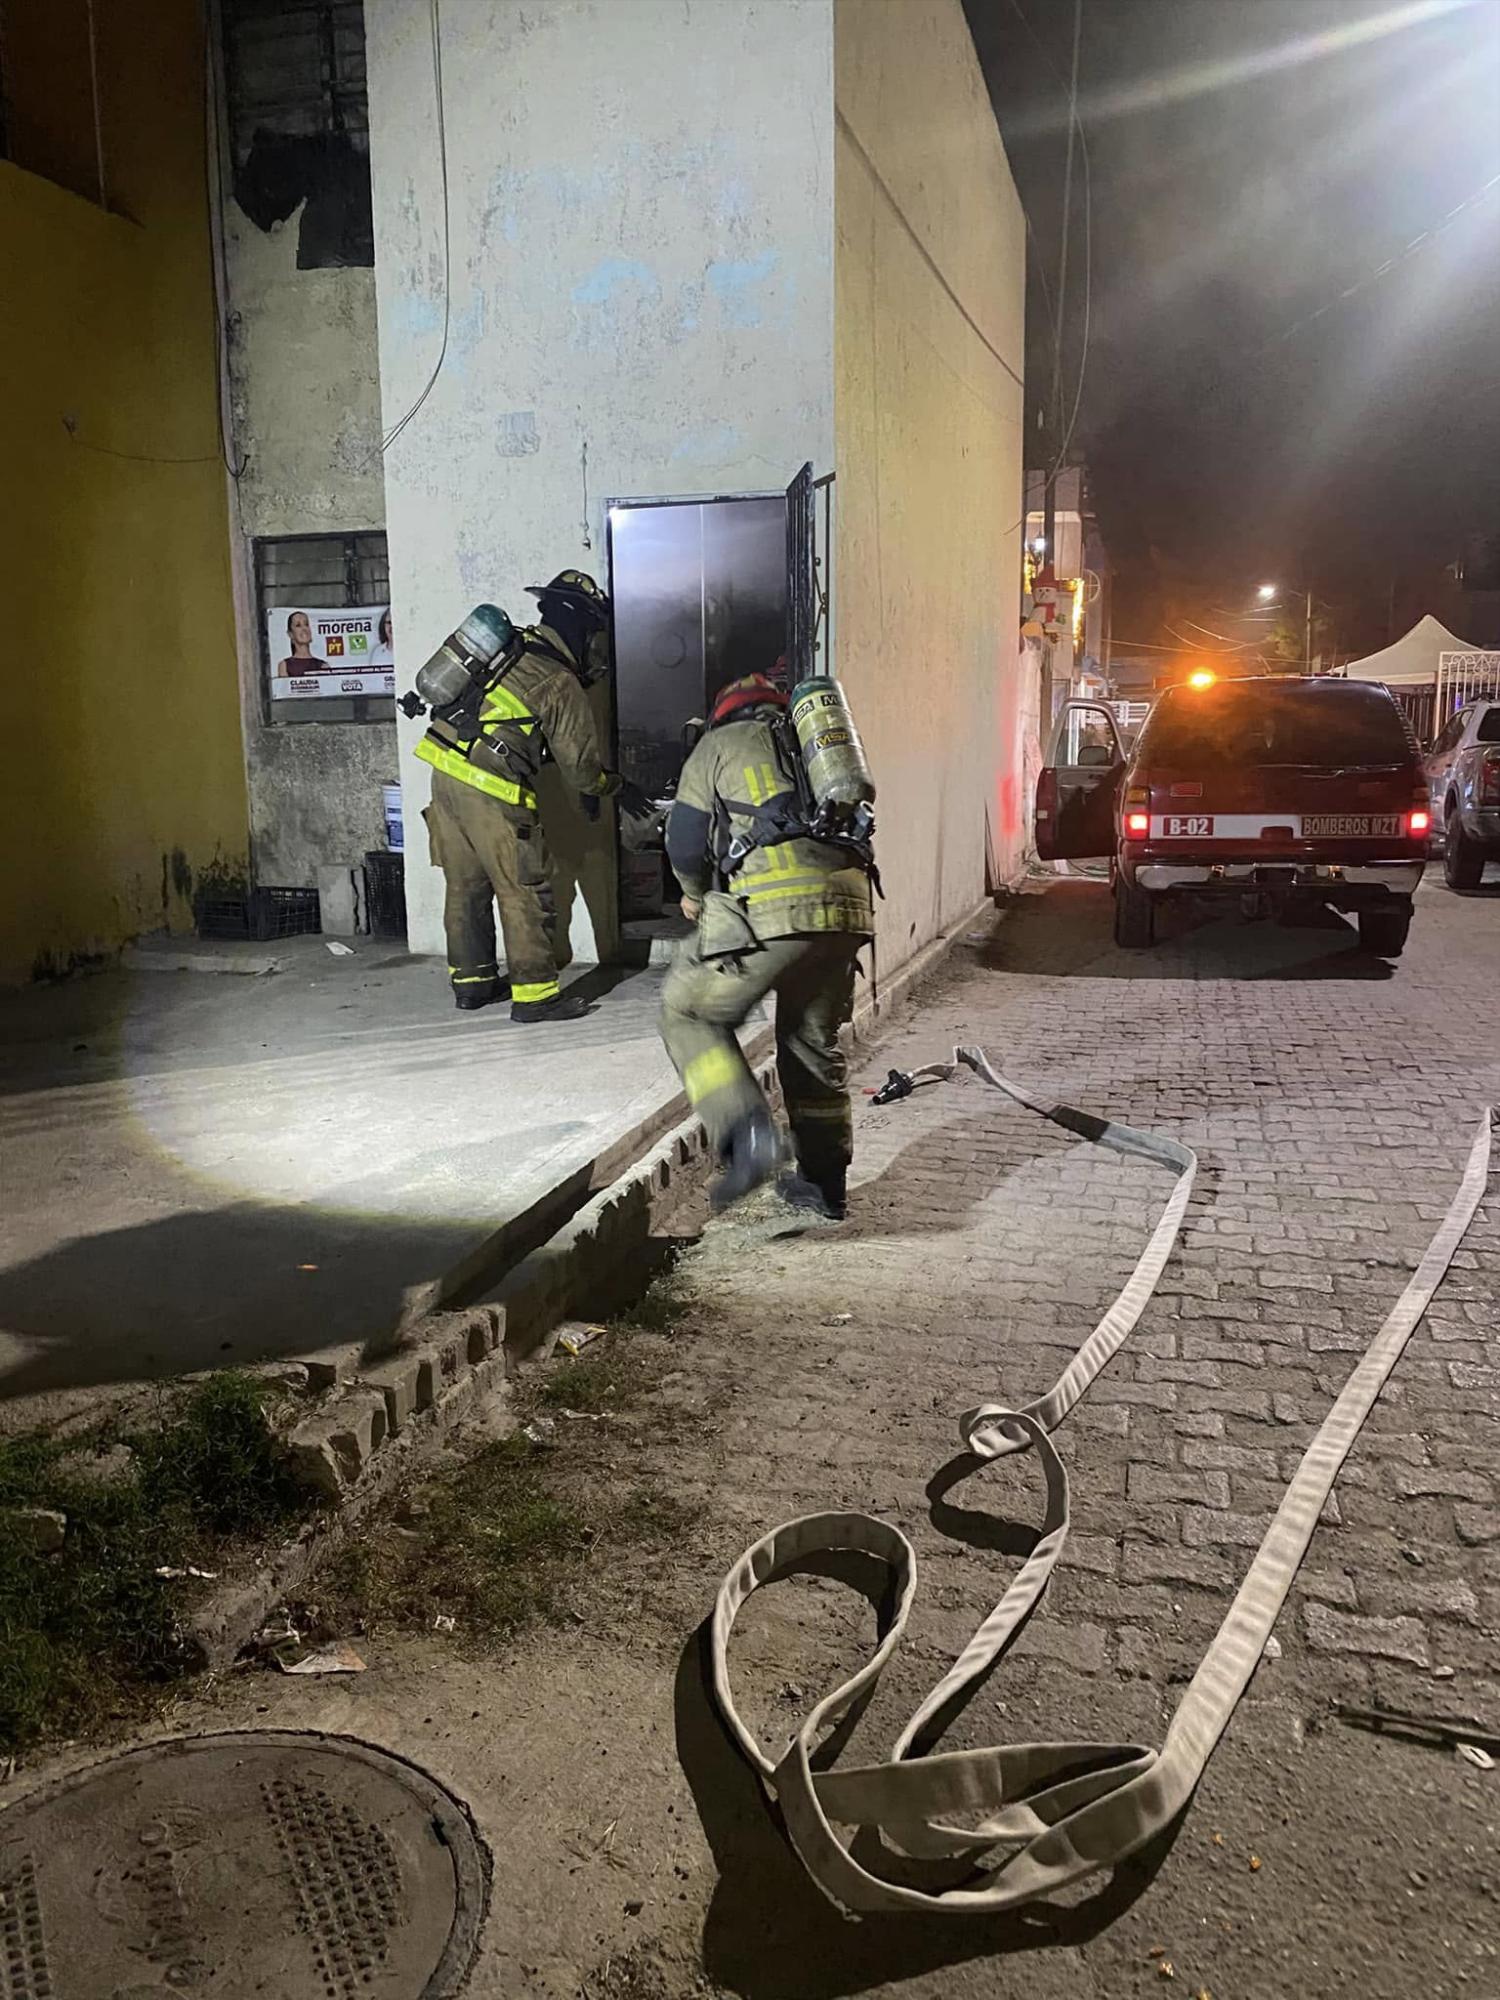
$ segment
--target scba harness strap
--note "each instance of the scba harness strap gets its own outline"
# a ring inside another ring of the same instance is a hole
[[[432,710],[432,726],[416,754],[440,769],[495,796],[535,809],[537,801],[533,786],[540,768],[553,760],[539,717],[504,685],[509,674],[529,653],[576,672],[572,661],[534,627],[517,631],[510,645],[481,675],[475,675],[465,693],[455,702]]]
[[[1079,1401],[1137,1323],[1178,1240],[1197,1171],[1196,1154],[1180,1142],[1042,1100],[994,1071],[982,1049],[960,1049],[950,1064],[930,1064],[913,1078],[946,1079],[962,1066],[1027,1109],[1111,1151],[1169,1168],[1177,1178],[1150,1239],[1123,1289],[1050,1391],[1020,1409],[984,1402],[959,1419],[964,1446],[979,1461],[1031,1449],[1041,1463],[1046,1497],[1041,1536],[1007,1591],[902,1730],[888,1761],[845,1770],[812,1768],[821,1735],[869,1694],[900,1643],[916,1590],[916,1555],[900,1529],[863,1514],[837,1513],[802,1517],[772,1531],[743,1555],[720,1586],[711,1632],[713,1688],[727,1725],[781,1809],[789,1839],[813,1879],[848,1914],[902,1911],[984,1915],[1030,1901],[1122,1861],[1166,1828],[1185,1806],[1258,1663],[1342,1463],[1451,1262],[1486,1191],[1494,1111],[1482,1114],[1459,1188],[1412,1278],[1360,1359],[1300,1463],[1228,1613],[1176,1712],[1161,1750],[1130,1743],[1051,1742],[935,1753],[943,1729],[1024,1630],[1065,1547],[1069,1521],[1068,1478],[1049,1435]],[[767,1755],[736,1711],[728,1673],[728,1645],[735,1618],[752,1592],[792,1568],[835,1551],[871,1556],[891,1573],[895,1614],[866,1666],[812,1709],[780,1756]],[[926,1889],[884,1878],[855,1856],[861,1833],[874,1833],[899,1854],[944,1864],[949,1883]]]
[[[851,834],[820,811],[813,796],[797,741],[787,716],[776,714],[767,717],[780,770],[790,789],[760,802],[720,798],[716,802],[717,823],[715,841],[721,875],[726,886],[755,850],[803,838],[842,851],[869,876],[874,893],[883,899],[883,888],[870,834]],[[731,835],[731,818],[749,823],[744,831]]]

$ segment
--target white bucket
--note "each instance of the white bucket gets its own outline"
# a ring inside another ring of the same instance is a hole
[[[398,783],[382,786],[383,809],[387,846],[393,853],[404,853],[404,832],[402,788]]]

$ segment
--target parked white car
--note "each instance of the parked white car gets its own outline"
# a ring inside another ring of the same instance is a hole
[[[1435,839],[1442,842],[1446,882],[1454,890],[1472,890],[1480,885],[1486,861],[1500,861],[1500,698],[1484,698],[1466,704],[1445,726],[1424,759]]]

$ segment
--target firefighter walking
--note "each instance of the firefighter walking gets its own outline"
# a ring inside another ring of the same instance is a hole
[[[786,717],[789,697],[773,681],[759,674],[726,686],[713,707],[708,729],[686,761],[667,827],[667,856],[683,891],[683,910],[699,927],[681,948],[663,988],[663,1041],[724,1168],[714,1196],[721,1208],[770,1178],[781,1164],[781,1146],[766,1102],[734,1033],[766,995],[775,992],[777,1064],[799,1175],[791,1194],[829,1217],[843,1217],[853,1136],[846,1061],[837,1037],[852,1013],[857,954],[874,930],[869,841],[823,839],[794,736]]]
[[[435,712],[416,754],[433,768],[431,804],[425,813],[434,861],[445,874],[445,932],[451,982],[458,1009],[476,1010],[501,997],[494,912],[499,911],[514,1021],[575,1020],[589,1010],[585,999],[560,993],[558,974],[569,953],[557,940],[555,896],[534,781],[543,760],[554,760],[593,818],[603,797],[622,794],[622,779],[603,765],[584,690],[608,670],[609,599],[590,576],[567,569],[530,593],[539,598],[539,624],[519,632],[474,682],[472,696]]]

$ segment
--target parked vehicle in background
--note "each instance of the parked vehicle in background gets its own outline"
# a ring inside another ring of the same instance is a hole
[[[1070,701],[1058,719],[1036,795],[1036,841],[1041,859],[1110,858],[1117,943],[1138,948],[1154,942],[1157,906],[1165,899],[1188,897],[1237,902],[1246,914],[1284,917],[1296,909],[1323,906],[1355,915],[1363,947],[1385,958],[1401,954],[1427,854],[1430,810],[1420,748],[1390,692],[1383,685],[1312,676],[1218,680],[1207,676],[1161,695],[1132,747],[1126,748],[1108,704]]]
[[[1486,861],[1500,861],[1500,698],[1474,700],[1453,716],[1437,737],[1425,759],[1433,826],[1442,841],[1445,877],[1450,888],[1463,891],[1479,887]]]

